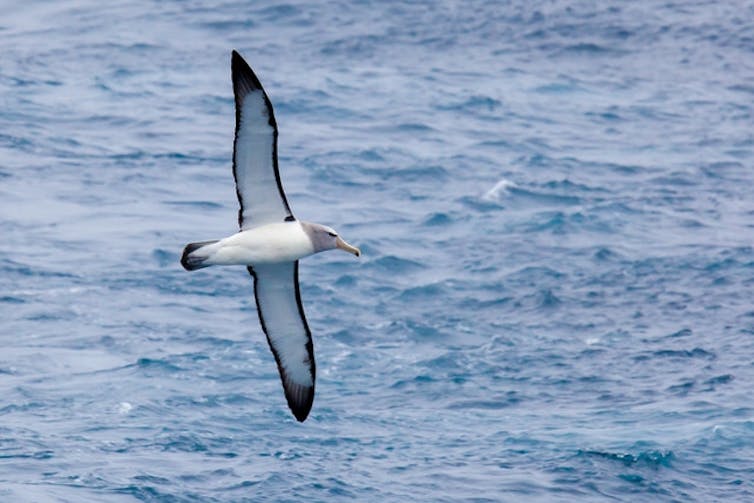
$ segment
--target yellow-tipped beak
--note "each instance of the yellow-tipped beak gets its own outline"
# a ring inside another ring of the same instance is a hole
[[[341,249],[347,252],[354,254],[355,256],[359,257],[361,253],[359,249],[347,243],[338,236],[336,239],[336,246]]]

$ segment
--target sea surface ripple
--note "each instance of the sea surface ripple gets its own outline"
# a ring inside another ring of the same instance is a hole
[[[386,1],[170,1],[58,2],[44,0],[4,5],[0,25],[0,342],[0,500],[45,502],[436,501],[754,501],[754,250],[754,6],[748,2]],[[317,353],[318,389],[311,417],[299,425],[287,410],[274,362],[257,320],[250,276],[241,268],[215,268],[188,274],[177,261],[184,243],[235,233],[237,205],[230,168],[234,114],[229,65],[231,48],[237,48],[256,70],[277,109],[281,173],[293,210],[302,219],[330,224],[364,251],[361,260],[337,252],[307,258],[300,267],[301,287]]]

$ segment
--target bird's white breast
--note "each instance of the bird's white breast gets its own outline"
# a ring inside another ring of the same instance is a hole
[[[242,231],[219,241],[213,245],[206,263],[217,265],[250,265],[289,262],[294,261],[314,253],[314,246],[298,221],[292,221],[265,225]]]

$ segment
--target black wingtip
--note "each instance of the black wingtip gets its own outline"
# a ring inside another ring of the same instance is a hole
[[[236,50],[232,50],[232,55],[231,62],[232,78],[237,90],[244,90],[246,93],[254,90],[263,90],[261,83],[249,65],[241,55]]]
[[[314,386],[304,386],[293,383],[284,378],[283,383],[286,397],[290,410],[299,422],[304,422],[307,418],[312,408],[314,396]]]

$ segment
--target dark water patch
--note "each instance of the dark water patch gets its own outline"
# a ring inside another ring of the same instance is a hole
[[[281,18],[290,18],[303,15],[306,11],[302,10],[299,6],[288,3],[281,3],[279,4],[262,8],[254,12],[264,19],[270,21],[275,21]]]
[[[701,221],[694,219],[680,219],[679,224],[681,227],[694,230],[700,230],[708,226]]]
[[[18,459],[47,460],[51,459],[55,457],[54,451],[50,450],[42,450],[29,453],[16,453],[12,454],[8,453],[0,452],[0,459]]]
[[[419,362],[417,365],[427,368],[428,371],[453,372],[465,371],[468,366],[468,358],[454,353],[447,353],[431,359]]]
[[[521,398],[514,392],[510,392],[507,394],[502,396],[490,398],[489,400],[463,400],[449,403],[446,408],[453,410],[499,410],[511,407],[517,405],[521,402]]]
[[[592,256],[596,261],[603,262],[608,262],[613,261],[620,258],[620,257],[616,252],[611,249],[607,247],[601,247],[595,251]]]
[[[687,328],[683,328],[666,336],[666,338],[672,339],[689,337],[689,336],[693,335],[693,331],[691,329]]]
[[[407,273],[414,272],[426,268],[425,264],[412,260],[399,257],[392,255],[388,255],[379,258],[379,259],[369,262],[369,267],[380,271],[392,274],[399,273]]]
[[[449,288],[445,285],[440,283],[434,283],[415,287],[404,290],[399,296],[399,299],[404,302],[428,301],[435,302],[442,302],[442,299],[449,297],[447,293]]]
[[[483,213],[492,212],[499,212],[504,208],[501,204],[489,198],[469,196],[465,196],[455,200],[465,207],[472,210]]]
[[[385,157],[376,149],[369,149],[358,152],[357,156],[359,160],[367,162],[371,162],[380,163],[385,162]]]
[[[742,92],[752,94],[754,95],[754,85],[746,84],[738,84],[734,85],[728,86],[728,90],[734,91],[737,92]]]
[[[655,450],[643,451],[637,454],[625,453],[619,453],[607,451],[595,450],[579,450],[577,456],[582,457],[603,459],[612,462],[616,462],[626,466],[636,467],[642,466],[654,469],[670,468],[676,457],[672,451]]]
[[[23,264],[10,259],[5,259],[0,262],[0,271],[16,274],[23,277],[36,277],[52,279],[54,278],[61,279],[68,279],[73,280],[79,278],[75,274],[61,270],[50,269],[48,265],[43,265],[39,264],[31,265]]]
[[[520,300],[515,302],[513,306],[522,307],[532,307],[536,309],[544,309],[548,310],[557,308],[563,303],[561,299],[555,295],[551,289],[543,289],[533,294],[527,295]]]
[[[667,392],[680,396],[686,396],[694,389],[696,385],[696,381],[692,379],[687,379],[677,384],[666,387]]]
[[[619,474],[618,477],[627,482],[634,484],[642,484],[644,483],[646,479],[642,476],[638,474]]]
[[[682,359],[696,359],[713,360],[717,358],[716,353],[708,351],[702,348],[697,347],[690,350],[682,350],[666,349],[649,352],[646,356],[661,358]]]
[[[581,204],[582,200],[578,196],[540,192],[530,190],[521,188],[514,186],[508,187],[508,192],[513,196],[528,199],[540,207],[544,205],[565,206],[569,206]]]
[[[8,404],[0,407],[0,415],[13,414],[30,414],[41,413],[48,407],[48,403],[36,401],[29,401],[31,402]],[[17,374],[17,372],[4,372],[4,375],[10,375]]]
[[[156,152],[150,155],[154,159],[165,159],[170,160],[181,161],[182,164],[186,164],[187,161],[193,161],[196,163],[202,163],[210,161],[218,161],[219,159],[215,158],[211,158],[189,154],[185,152],[174,151],[170,152]]]
[[[150,485],[130,484],[130,485],[114,488],[113,492],[117,494],[121,494],[130,496],[140,501],[149,502],[182,503],[186,503],[190,501],[218,501],[211,499],[205,499],[192,492],[184,493],[183,496],[177,496],[167,489],[164,491]]]
[[[435,339],[439,340],[444,337],[445,334],[443,334],[439,331],[437,327],[421,322],[409,321],[404,324],[410,331],[411,334],[426,339]]]
[[[127,116],[119,115],[106,115],[97,113],[89,116],[87,120],[91,123],[96,123],[101,127],[125,128],[134,127],[145,127],[141,122]],[[112,154],[103,157],[113,158]],[[147,132],[142,134],[148,134]]]
[[[515,297],[511,296],[504,296],[491,299],[465,298],[460,302],[460,307],[471,310],[481,310],[502,307],[514,301]]]
[[[224,208],[224,205],[215,202],[209,201],[164,201],[162,203],[170,206],[183,207],[187,206],[192,208],[203,209],[220,209]]]
[[[506,276],[506,282],[515,284],[534,285],[540,284],[544,281],[559,281],[564,280],[565,274],[549,267],[539,266],[526,266]]]
[[[138,475],[133,477],[133,481],[134,480],[140,483],[149,483],[161,485],[171,485],[174,483],[169,479],[162,477],[150,475]]]
[[[620,49],[615,46],[610,46],[586,42],[581,42],[564,47],[560,52],[562,54],[572,53],[573,54],[581,54],[589,56],[599,56],[603,55],[608,56],[618,56],[628,54],[628,51]]]
[[[729,374],[723,374],[711,378],[704,381],[703,384],[707,386],[703,391],[715,391],[719,386],[726,385],[732,383],[734,379],[733,375]]]
[[[205,439],[195,434],[187,434],[172,434],[158,440],[156,443],[163,451],[170,452],[201,453],[209,453],[212,449],[211,444],[218,442],[215,440]],[[224,441],[219,443],[224,445]]]
[[[16,149],[26,151],[36,148],[36,145],[26,138],[13,136],[8,134],[0,133],[0,145],[16,150]]]
[[[585,91],[584,88],[574,82],[556,82],[536,87],[533,91],[540,94],[557,95],[575,93],[580,93]]]
[[[394,382],[391,386],[391,388],[396,389],[411,388],[418,387],[422,387],[437,382],[437,379],[436,379],[430,375],[422,374],[414,377],[410,379],[401,379]]]
[[[495,150],[504,151],[508,151],[512,150],[515,146],[514,144],[508,141],[504,140],[487,140],[475,144],[475,149],[482,148],[487,148]]]
[[[135,367],[143,370],[150,371],[155,370],[159,372],[172,373],[185,370],[180,367],[171,363],[166,360],[162,359],[139,358],[136,363],[128,366],[129,367]]]
[[[560,211],[544,211],[536,214],[528,224],[525,229],[530,232],[540,232],[558,235],[562,235],[587,231],[609,234],[612,234],[614,230],[612,225],[607,219],[601,218],[593,213],[584,213],[581,211],[570,212]]]
[[[346,274],[338,277],[334,284],[335,286],[340,288],[347,287],[353,287],[358,284],[359,278],[354,275]]]
[[[530,224],[529,229],[532,232],[550,232],[554,234],[565,234],[567,232],[567,215],[564,213],[559,211],[557,212],[544,212],[540,215],[538,217],[539,222]]]
[[[160,267],[164,268],[169,266],[173,266],[177,263],[179,259],[179,255],[173,251],[162,249],[156,249],[152,251],[152,257],[157,263]]]
[[[684,172],[671,172],[671,173],[649,179],[649,183],[656,185],[663,186],[678,187],[687,190],[688,188],[698,186],[699,182],[698,178],[693,174]],[[665,200],[669,202],[677,202],[684,201],[688,202],[693,201],[693,198],[687,197],[675,197],[673,193]]]
[[[425,124],[419,123],[401,123],[396,126],[397,131],[409,133],[429,132],[434,130],[433,128]]]
[[[223,32],[244,31],[255,28],[256,24],[252,19],[247,18],[245,19],[229,19],[213,21],[206,21],[197,23],[197,26],[215,32]]]
[[[36,311],[23,317],[26,321],[41,322],[56,322],[69,321],[77,318],[78,314],[74,310],[62,308],[58,308],[51,311],[50,310],[40,311]]]
[[[599,112],[589,112],[585,113],[585,116],[598,121],[611,124],[625,121],[628,120],[616,111],[618,110],[613,108],[609,111]]]
[[[328,101],[317,99],[306,99],[278,100],[275,104],[275,108],[276,116],[291,115],[317,116],[326,117],[331,120],[345,121],[360,118],[365,121],[370,118],[359,114],[358,109],[345,108],[328,104]]]
[[[732,269],[738,269],[741,265],[737,259],[733,257],[727,257],[709,263],[704,266],[704,271],[709,272],[717,272],[724,271]]]
[[[560,180],[552,180],[542,184],[542,187],[550,190],[554,190],[566,192],[574,192],[595,193],[608,194],[609,192],[608,188],[588,185],[581,183],[576,183],[568,179],[564,179]]]
[[[452,224],[453,220],[447,213],[437,212],[431,214],[424,219],[422,223],[423,226],[428,226],[432,227],[435,226],[439,226],[443,227]]]
[[[331,334],[331,337],[343,344],[354,345],[359,344],[362,339],[360,335],[349,329],[341,329]]]
[[[437,105],[437,109],[448,111],[476,111],[493,112],[502,106],[502,103],[498,100],[488,96],[480,95],[473,95],[459,102],[448,104],[441,104]]]
[[[213,408],[219,407],[223,404],[222,397],[217,395],[205,395],[198,397],[192,397],[186,396],[169,398],[164,401],[164,405],[172,409],[186,408],[190,409]]]
[[[19,297],[6,295],[4,296],[0,296],[0,303],[13,304],[22,304],[28,302],[24,299]]]
[[[448,173],[444,167],[439,165],[414,166],[407,167],[383,166],[376,168],[362,168],[362,172],[381,179],[382,180],[400,180],[400,183],[420,182],[427,183],[431,180],[435,184],[447,179]]]

